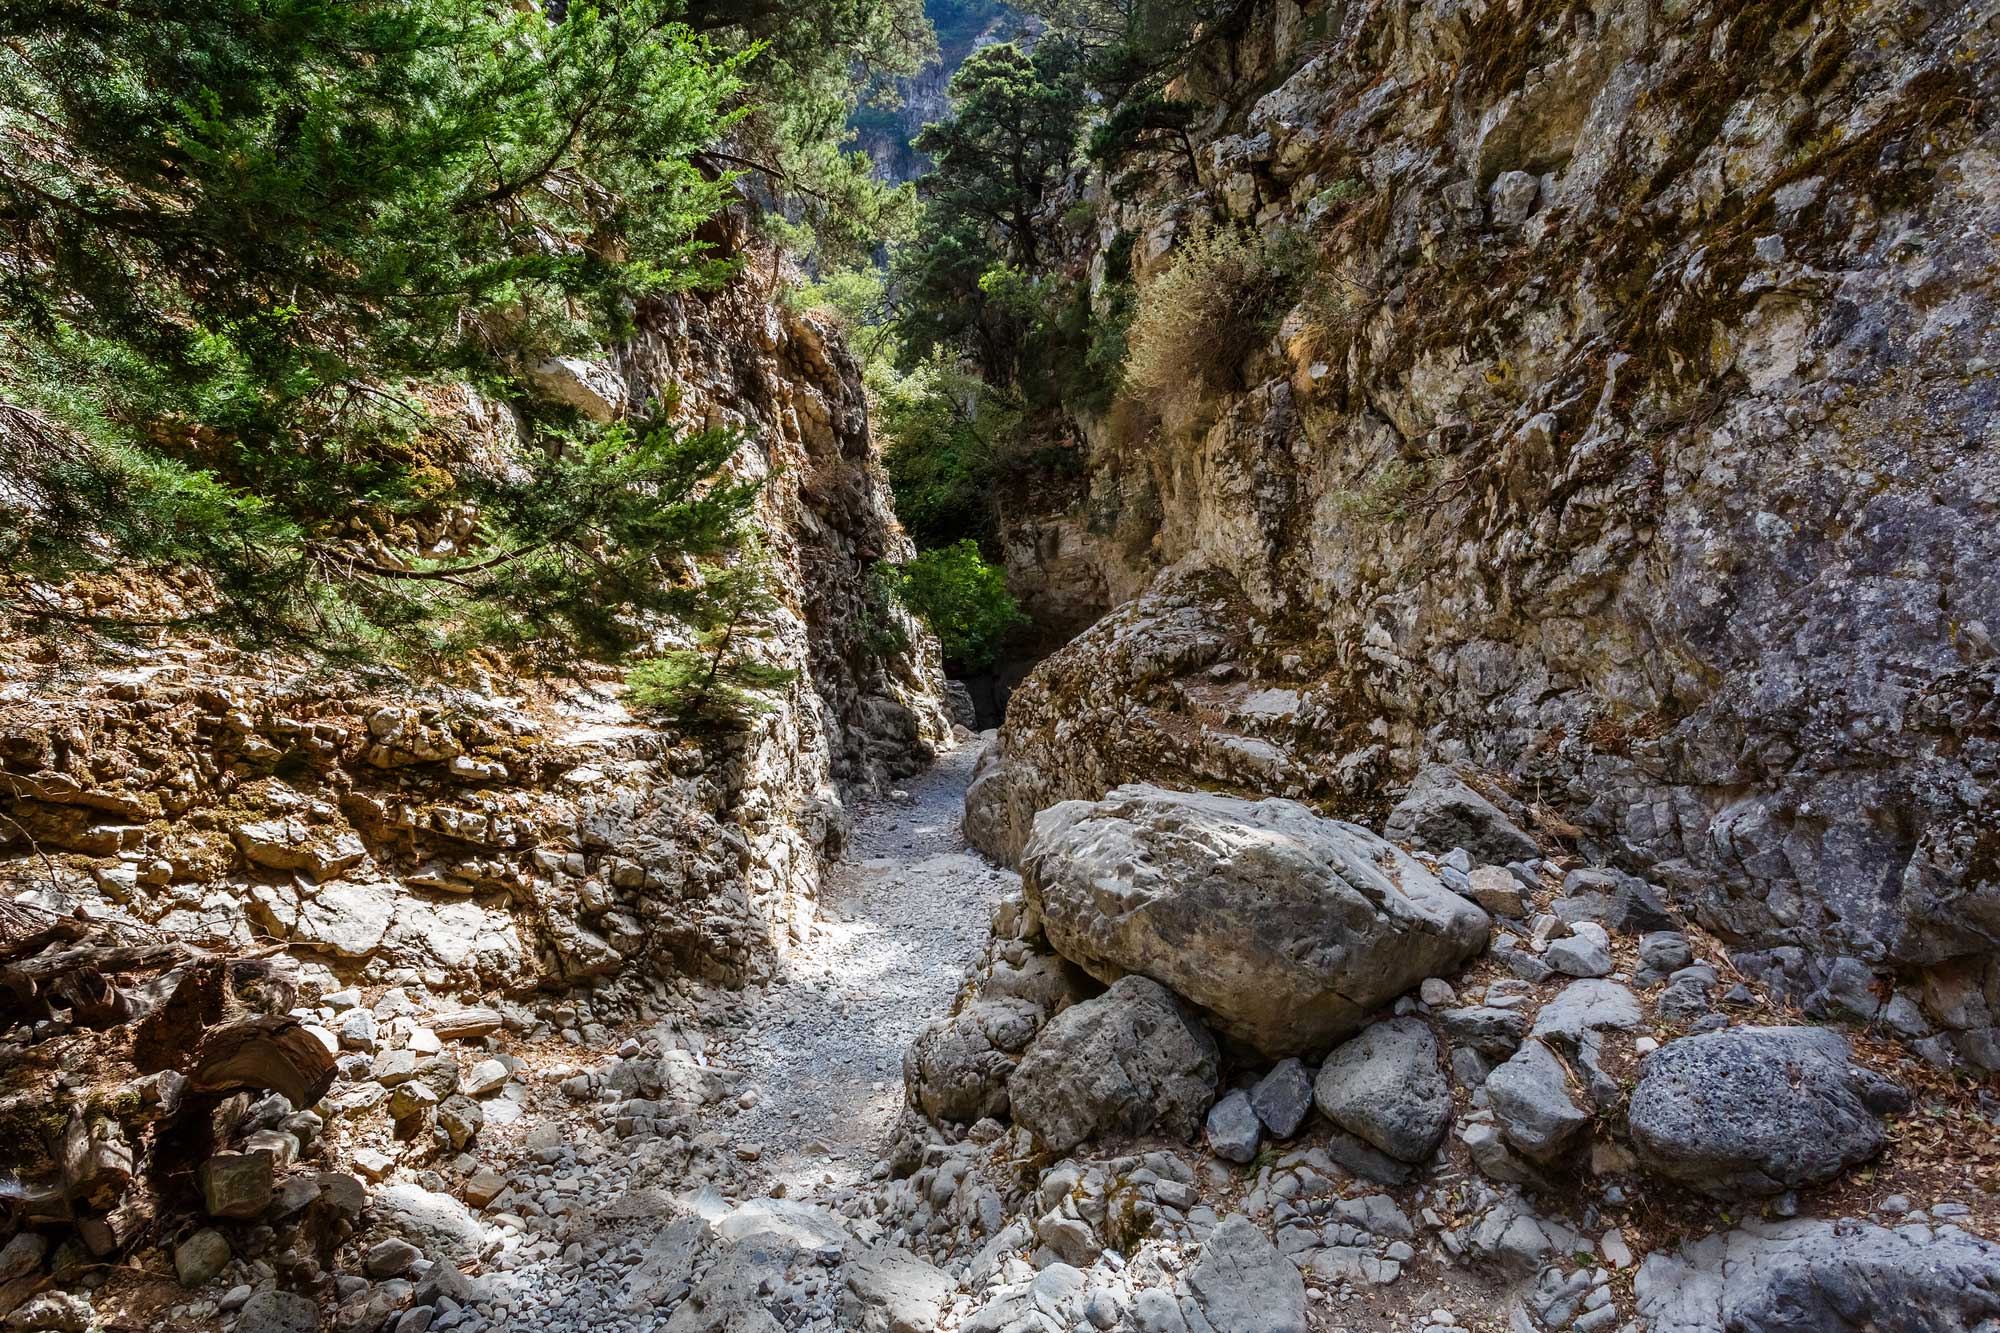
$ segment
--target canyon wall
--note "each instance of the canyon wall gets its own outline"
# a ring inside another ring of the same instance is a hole
[[[775,571],[780,608],[761,655],[798,673],[741,737],[706,736],[662,726],[623,707],[619,669],[583,662],[572,679],[513,677],[493,661],[457,663],[447,685],[368,665],[330,666],[166,630],[125,648],[7,635],[0,700],[0,886],[36,906],[123,918],[194,943],[286,941],[324,990],[350,982],[412,984],[469,997],[600,978],[639,990],[679,974],[736,984],[761,974],[810,919],[824,864],[841,846],[847,796],[879,791],[950,744],[935,641],[869,589],[871,564],[908,555],[875,460],[857,364],[827,325],[774,304],[748,277],[714,293],[681,296],[643,312],[641,337],[604,360],[549,363],[536,372],[543,391],[603,420],[660,399],[689,424],[743,426],[750,437],[731,467],[766,480],[754,519]],[[139,575],[50,591],[75,609],[145,618],[173,614],[176,585]],[[501,466],[518,442],[508,408],[467,400],[487,456],[462,465]],[[735,211],[713,227],[726,247],[743,245],[749,222]],[[881,652],[882,618],[900,621],[908,647]],[[464,537],[470,519],[424,544]]]
[[[1103,285],[1109,259],[1128,250],[1140,283],[1170,265],[1195,219],[1217,212],[1263,234],[1305,237],[1317,261],[1298,306],[1272,336],[1197,391],[1074,422],[1082,463],[1071,480],[1019,487],[1005,513],[1011,575],[1031,606],[1053,619],[1111,611],[1021,688],[967,808],[973,837],[1001,856],[1017,854],[1035,810],[1131,780],[1300,797],[1347,816],[1378,816],[1423,762],[1472,765],[1530,812],[1547,844],[1644,872],[1787,996],[1824,1003],[1831,989],[1872,1014],[1871,974],[1893,974],[1915,988],[1962,1058],[2000,1068],[2000,559],[1999,141],[1993,124],[2000,4],[1721,4],[1693,0],[1485,3],[1272,0],[1177,91],[1201,104],[1198,182],[1156,160],[1076,179],[1048,229],[1071,276]]]

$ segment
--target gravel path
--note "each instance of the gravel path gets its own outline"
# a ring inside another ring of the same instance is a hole
[[[725,1036],[721,1060],[745,1072],[757,1101],[730,1125],[736,1142],[761,1146],[764,1170],[794,1197],[865,1180],[902,1105],[901,1058],[906,1046],[923,1024],[947,1011],[968,966],[985,942],[991,905],[1015,887],[1016,875],[993,868],[967,849],[960,831],[961,800],[980,747],[966,744],[900,790],[909,800],[883,800],[860,809],[847,853],[825,886],[813,938],[784,962],[777,980],[750,1005],[748,1025]]]

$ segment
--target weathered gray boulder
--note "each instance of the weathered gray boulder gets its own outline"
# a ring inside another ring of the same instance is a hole
[[[1799,1186],[1820,1183],[1880,1152],[1886,1140],[1879,1114],[1907,1104],[1907,1097],[1894,1083],[1852,1065],[1846,1040],[1831,1030],[1812,1027],[1741,1027],[1678,1039],[1646,1058],[1627,1113],[1631,1138],[1642,1165],[1657,1174],[1718,1197],[1775,1195]]]
[[[318,1306],[309,1296],[278,1290],[264,1290],[254,1293],[242,1307],[235,1326],[236,1333],[314,1333],[320,1326]]]
[[[1628,987],[1606,979],[1586,979],[1570,983],[1537,1013],[1529,1036],[1554,1039],[1575,1045],[1591,1033],[1608,1030],[1627,1031],[1638,1028],[1643,1020],[1637,999]]]
[[[1203,1245],[1200,1257],[1186,1275],[1182,1312],[1192,1333],[1308,1333],[1306,1288],[1297,1268],[1242,1214],[1233,1214],[1219,1223]]]
[[[1448,1127],[1451,1111],[1449,1088],[1439,1066],[1438,1046],[1427,1025],[1408,1017],[1377,1023],[1333,1051],[1320,1070],[1314,1089],[1316,1104],[1333,1122],[1398,1160],[1412,1162],[1428,1161]]]
[[[1206,1121],[1205,1132],[1210,1151],[1222,1159],[1247,1164],[1254,1159],[1261,1139],[1262,1125],[1247,1093],[1238,1089],[1219,1099],[1209,1111]]]
[[[909,1100],[930,1119],[971,1122],[984,1117],[1005,1118],[1009,1110],[1007,1085],[1019,1055],[1043,1023],[1043,1010],[1024,999],[989,998],[976,1001],[957,1014],[934,1020],[920,1032],[904,1053],[904,1078]]]
[[[1440,764],[1423,767],[1389,817],[1386,826],[1388,837],[1441,853],[1462,846],[1477,860],[1497,865],[1539,857],[1539,845],[1491,801],[1467,784],[1454,767]]]
[[[1252,801],[1136,785],[1118,788],[1101,802],[1063,801],[1038,815],[1022,861],[1024,888],[1054,949],[1107,982],[1132,972],[1154,978],[1209,1013],[1214,1027],[1273,1057],[1318,1050],[1359,1028],[1374,1010],[1428,977],[1451,970],[1484,947],[1491,922],[1481,909],[1445,888],[1416,860],[1361,827],[1324,818],[1289,800]]]
[[[1088,1139],[1108,1135],[1136,1135],[1150,1130],[1190,1140],[1200,1128],[1214,1093],[1220,1062],[1215,1042],[1192,1011],[1163,986],[1146,978],[1134,976],[1122,979],[1097,998],[1075,1005],[1049,1022],[1031,1044],[1008,1082],[1013,1119],[1055,1151],[1065,1151]]]
[[[1529,1015],[1522,1010],[1482,1005],[1440,1010],[1438,1016],[1448,1040],[1454,1048],[1468,1048],[1495,1059],[1504,1059],[1513,1053],[1527,1034]]]
[[[217,1276],[230,1261],[232,1254],[227,1238],[215,1228],[202,1228],[174,1246],[173,1259],[176,1275],[181,1285],[189,1289],[201,1287]]]
[[[1571,1098],[1567,1073],[1555,1055],[1541,1040],[1529,1040],[1488,1076],[1485,1087],[1492,1109],[1508,1142],[1526,1156],[1540,1162],[1550,1162],[1563,1154],[1572,1144],[1589,1119]]]
[[[1755,1222],[1699,1240],[1676,1253],[1657,1252],[1647,1257],[1634,1280],[1638,1309],[1650,1333],[1814,1333],[1865,1328],[1870,1333],[1986,1333],[2000,1317],[2000,1246],[1948,1226],[1904,1225],[1893,1230],[1855,1220],[1799,1219],[1774,1223]]]
[[[1666,909],[1652,885],[1633,876],[1607,868],[1584,868],[1571,871],[1564,879],[1563,896],[1553,904],[1556,914],[1568,923],[1595,922],[1617,933],[1641,933],[1676,929],[1678,924]]]
[[[428,1190],[416,1184],[400,1181],[380,1186],[369,1200],[376,1230],[381,1234],[398,1237],[412,1243],[430,1259],[464,1264],[480,1258],[484,1240],[484,1230],[463,1204],[452,1196]]]
[[[1013,797],[1010,761],[1004,757],[997,741],[989,742],[977,761],[963,800],[962,833],[970,846],[1000,864],[1014,865],[1027,834],[1022,816]]]
[[[1593,978],[1605,976],[1613,970],[1614,963],[1607,930],[1594,922],[1580,921],[1572,926],[1570,935],[1550,942],[1544,959],[1556,973],[1579,978]]]
[[[905,1250],[883,1245],[862,1254],[848,1269],[841,1307],[846,1320],[843,1326],[861,1333],[931,1333],[958,1285],[949,1275]]]

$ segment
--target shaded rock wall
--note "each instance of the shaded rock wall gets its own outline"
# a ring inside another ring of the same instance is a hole
[[[771,658],[800,675],[741,741],[702,740],[653,726],[619,704],[619,671],[585,666],[575,681],[502,678],[469,667],[462,687],[423,683],[387,671],[337,670],[167,634],[120,661],[90,664],[58,645],[13,639],[0,668],[0,883],[61,910],[120,913],[194,940],[277,936],[332,970],[323,980],[412,980],[454,991],[510,990],[615,973],[641,978],[679,971],[732,982],[757,974],[810,917],[824,862],[844,836],[843,798],[920,769],[949,737],[936,644],[912,623],[911,650],[883,658],[867,650],[867,566],[908,554],[876,467],[857,365],[825,326],[780,308],[745,280],[720,293],[682,297],[645,312],[643,336],[606,362],[545,365],[543,390],[604,418],[678,388],[677,413],[695,424],[742,424],[754,437],[733,466],[769,479],[756,520],[783,587]],[[71,600],[128,609],[171,601],[171,585],[67,588]],[[474,402],[468,410],[500,460],[515,439],[506,409]],[[731,216],[717,230],[740,244],[747,224]]]
[[[1163,267],[1192,219],[1214,209],[1260,229],[1301,228],[1320,255],[1320,274],[1276,336],[1227,371],[1237,386],[1084,423],[1086,476],[1059,505],[1009,514],[1012,563],[1024,591],[1123,605],[1016,694],[979,824],[1009,853],[1033,808],[1135,779],[1304,796],[1350,812],[1371,812],[1428,757],[1461,758],[1497,771],[1573,846],[1649,870],[1712,930],[1809,972],[1834,955],[1927,976],[1964,1053],[1993,1064],[2000,986],[2000,665],[1990,635],[2000,613],[2000,329],[1995,323],[2000,156],[1993,115],[2000,4],[1396,3],[1275,1],[1187,85],[1208,108],[1198,182],[1174,176],[1165,157],[1114,180],[1078,178],[1101,224],[1066,254],[1071,274],[1096,280],[1122,232],[1141,276]]]

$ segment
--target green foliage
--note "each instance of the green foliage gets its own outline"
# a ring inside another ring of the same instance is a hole
[[[884,463],[901,522],[920,548],[944,547],[967,537],[989,543],[997,538],[994,490],[1021,426],[1020,408],[976,377],[935,357],[904,376],[888,370],[871,374],[878,431],[884,442]]]
[[[755,647],[777,633],[772,618],[782,607],[771,589],[772,577],[767,556],[760,547],[749,546],[734,561],[707,563],[692,584],[672,592],[681,619],[695,630],[696,644],[637,661],[627,671],[628,697],[635,707],[662,715],[683,726],[720,733],[742,731],[773,706],[770,694],[795,682],[798,672],[761,660]]]
[[[906,616],[899,611],[898,576],[896,566],[877,561],[866,573],[861,625],[863,650],[873,657],[884,658],[907,652],[911,645]]]
[[[444,371],[492,375],[515,359],[566,350],[629,327],[633,299],[718,277],[693,235],[721,196],[685,159],[715,131],[721,103],[741,86],[731,63],[715,61],[658,0],[608,10],[578,4],[559,25],[458,0],[402,4],[235,0],[143,8],[86,0],[11,4],[0,22],[0,207],[11,220],[1,284],[9,341],[34,341],[55,368],[106,381],[105,416],[154,419],[177,408],[255,451],[356,407],[357,386]]]
[[[1253,8],[1242,0],[1018,0],[1021,8],[1044,19],[1057,34],[1080,50],[1089,84],[1113,104],[1139,96],[1154,95],[1189,67],[1190,59],[1205,38],[1245,19]]]
[[[689,617],[691,605],[673,586],[675,567],[688,555],[717,555],[734,548],[760,486],[717,476],[741,443],[741,436],[722,428],[686,433],[667,423],[617,424],[565,436],[555,452],[525,476],[471,479],[464,487],[487,517],[490,554],[468,561],[422,562],[401,580],[442,582],[452,593],[441,604],[420,597],[412,608],[418,625],[441,618],[461,619],[468,603],[481,607],[480,635],[523,645],[545,641],[551,628],[562,631],[555,643],[570,642],[614,658],[637,646],[647,612]]]
[[[1011,44],[991,45],[968,58],[951,80],[952,116],[920,133],[915,146],[932,157],[934,168],[917,183],[925,202],[916,238],[894,257],[893,274],[901,311],[896,325],[906,364],[920,362],[939,350],[972,354],[1004,383],[1018,379],[1022,350],[1042,301],[1026,293],[1037,267],[1039,214],[1069,167],[1085,105],[1075,48],[1059,40],[1045,38],[1030,55]]]
[[[685,20],[695,31],[708,34],[750,57],[743,76],[755,88],[735,140],[748,165],[761,167],[782,211],[814,231],[813,254],[827,266],[853,265],[871,258],[884,240],[905,232],[914,208],[913,192],[876,181],[868,157],[852,148],[849,121],[860,97],[875,103],[893,102],[896,77],[915,73],[936,55],[938,45],[921,0],[686,0]]]
[[[1151,91],[1135,92],[1117,105],[1092,130],[1087,149],[1090,160],[1101,166],[1115,168],[1136,151],[1168,146],[1180,152],[1191,176],[1199,177],[1190,132],[1196,113],[1195,104]]]
[[[1438,473],[1437,465],[1431,459],[1399,459],[1382,463],[1357,486],[1337,491],[1332,496],[1333,504],[1341,514],[1366,522],[1377,523],[1401,522],[1413,516],[1423,497],[1435,484]]]
[[[616,597],[637,591],[673,542],[712,540],[711,511],[741,510],[741,495],[721,486],[704,502],[687,489],[726,459],[734,440],[613,431],[594,437],[550,433],[529,449],[523,478],[501,482],[470,469],[424,477],[421,459],[451,449],[434,386],[463,379],[504,394],[522,366],[627,334],[639,301],[727,277],[695,235],[723,195],[689,160],[733,115],[740,68],[676,22],[678,0],[571,5],[559,23],[469,0],[207,0],[167,7],[88,0],[25,0],[0,12],[0,210],[11,223],[0,245],[0,393],[11,405],[0,447],[44,502],[0,527],[0,559],[49,577],[129,560],[192,564],[212,578],[220,601],[212,618],[244,632],[443,647],[476,628],[519,640],[541,619],[589,644],[615,639]],[[396,552],[398,525],[471,504],[483,508],[477,554],[455,562]],[[387,534],[380,561],[344,539],[358,530]],[[647,518],[635,498],[664,496],[665,507]]]
[[[785,300],[793,309],[828,313],[853,337],[860,337],[864,343],[863,352],[869,351],[885,317],[887,301],[886,276],[881,269],[870,266],[834,269],[786,291]]]
[[[898,596],[937,634],[947,659],[973,671],[994,663],[1007,634],[1026,620],[1007,588],[1003,570],[983,559],[975,542],[962,540],[946,547],[925,551],[895,572]]]
[[[1125,372],[1133,385],[1171,400],[1203,389],[1218,390],[1234,387],[1246,354],[1270,336],[1301,290],[1310,267],[1310,251],[1302,240],[1285,232],[1267,234],[1238,226],[1210,225],[1196,228],[1177,248],[1170,266],[1139,289],[1129,332],[1130,354]]]
[[[930,220],[988,224],[998,232],[1004,260],[1033,268],[1038,254],[1034,216],[1069,164],[1085,103],[1075,48],[1059,39],[1048,39],[1027,54],[1011,43],[995,44],[971,55],[954,75],[948,88],[954,112],[946,121],[925,127],[915,146],[932,158],[935,167],[920,182]]]

